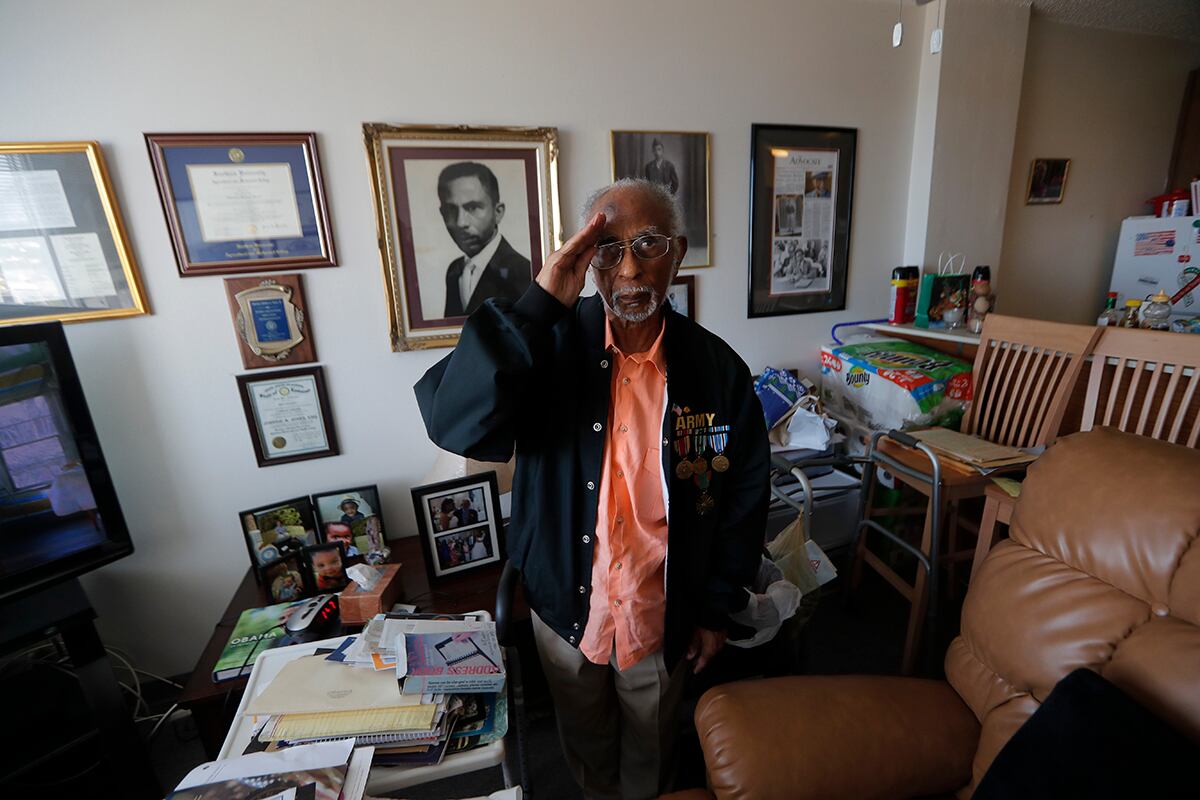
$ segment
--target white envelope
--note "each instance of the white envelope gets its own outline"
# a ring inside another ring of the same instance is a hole
[[[249,716],[313,713],[395,707],[404,704],[398,680],[393,672],[360,669],[326,660],[324,655],[312,655],[288,662],[260,694],[250,700],[244,712]]]

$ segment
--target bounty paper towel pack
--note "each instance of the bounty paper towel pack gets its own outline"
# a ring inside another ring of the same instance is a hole
[[[894,339],[877,339],[853,344],[823,346],[821,353],[821,395],[826,407],[837,415],[851,418],[874,430],[885,430],[937,425],[957,428],[966,405],[971,400],[971,364],[912,342]]]

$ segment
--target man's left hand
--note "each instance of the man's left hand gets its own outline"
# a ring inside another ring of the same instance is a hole
[[[686,656],[687,660],[695,660],[693,671],[697,673],[704,669],[710,661],[723,646],[726,640],[726,633],[722,631],[713,631],[700,627],[696,627],[694,634]]]

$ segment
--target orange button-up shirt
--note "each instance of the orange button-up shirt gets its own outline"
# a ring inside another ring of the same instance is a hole
[[[627,669],[662,647],[665,624],[665,565],[667,549],[667,499],[661,447],[666,398],[666,367],[662,349],[662,329],[648,352],[625,355],[614,345],[611,326],[606,322],[606,347],[613,357],[608,426],[601,476],[592,570],[589,618],[579,648],[592,663],[608,664],[615,648],[618,669]]]

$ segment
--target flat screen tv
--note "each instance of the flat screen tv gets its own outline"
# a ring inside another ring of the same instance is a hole
[[[0,599],[11,598],[46,588],[132,553],[133,546],[60,322],[0,327]]]

